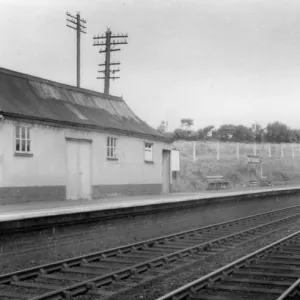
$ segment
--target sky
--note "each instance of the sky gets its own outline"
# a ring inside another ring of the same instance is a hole
[[[275,121],[280,121],[293,128],[300,128],[300,1],[296,0],[88,0],[0,0],[1,7],[0,14],[0,67],[2,67],[72,85],[76,85],[76,32],[66,26],[66,11],[74,15],[78,12],[87,20],[87,34],[82,35],[81,52],[81,87],[97,91],[103,92],[103,81],[96,78],[99,63],[104,63],[104,54],[98,53],[98,48],[93,46],[93,35],[104,34],[108,27],[115,33],[128,33],[128,44],[120,46],[122,50],[112,53],[112,60],[121,62],[119,74],[120,78],[111,83],[110,94],[122,97],[136,114],[150,125],[156,128],[163,119],[169,122],[169,131],[179,127],[181,118],[193,118],[195,123],[194,130],[209,125],[219,126],[226,123],[250,125],[257,122],[263,125]]]

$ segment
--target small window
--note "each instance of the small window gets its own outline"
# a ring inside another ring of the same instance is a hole
[[[145,161],[148,162],[153,162],[153,144],[151,143],[145,143],[145,150],[144,148],[145,156]]]
[[[116,144],[117,138],[111,137],[107,137],[107,158],[113,159],[117,159],[116,152]]]
[[[31,153],[31,142],[30,127],[22,126],[16,126],[15,146],[15,152],[20,153]]]

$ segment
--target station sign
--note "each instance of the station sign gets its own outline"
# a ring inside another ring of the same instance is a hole
[[[172,150],[171,153],[171,170],[177,172],[181,171],[180,170],[180,151],[178,150]]]
[[[260,157],[255,155],[247,155],[247,161],[248,165],[259,165],[261,162]]]

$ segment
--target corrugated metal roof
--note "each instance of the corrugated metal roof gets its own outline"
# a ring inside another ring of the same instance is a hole
[[[165,136],[161,133],[153,128],[137,117],[127,105],[122,98],[117,97],[67,85],[5,69],[0,68],[0,111],[8,116],[31,118],[64,123],[71,123],[77,126],[83,125],[86,126],[91,125],[93,128],[98,127],[104,129],[118,130],[120,132],[136,134],[165,140]]]

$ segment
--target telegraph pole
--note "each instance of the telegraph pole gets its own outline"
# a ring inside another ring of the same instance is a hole
[[[98,65],[104,67],[104,70],[97,71],[100,73],[104,73],[104,77],[97,77],[97,79],[104,79],[104,94],[109,94],[110,84],[110,79],[119,79],[120,77],[113,76],[115,73],[120,71],[120,69],[111,69],[111,65],[112,66],[120,65],[120,62],[111,62],[111,52],[116,51],[120,51],[120,48],[114,48],[115,45],[127,44],[126,38],[128,38],[127,34],[119,34],[113,35],[110,29],[107,29],[105,35],[99,36],[94,36],[93,39],[95,40],[93,46],[105,47],[104,49],[100,47],[99,53],[105,53],[105,63]]]
[[[81,20],[80,13],[77,13],[76,16],[74,16],[67,12],[66,14],[67,16],[67,26],[75,30],[76,30],[77,36],[77,56],[76,60],[77,64],[77,87],[80,87],[80,34],[83,33],[87,34],[86,33],[83,29],[86,29],[86,27],[80,23],[86,23],[86,20],[82,19]],[[72,27],[75,25],[77,27]],[[68,17],[70,18],[72,19],[68,19]],[[75,24],[72,26],[70,25]]]

